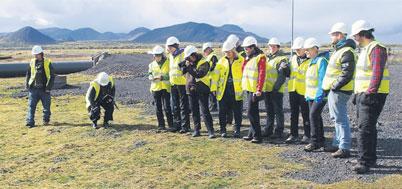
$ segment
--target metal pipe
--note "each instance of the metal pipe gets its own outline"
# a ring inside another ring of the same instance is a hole
[[[88,69],[92,67],[94,62],[90,61],[71,61],[69,62],[56,62],[52,63],[54,69],[56,74],[68,74],[83,71]],[[0,77],[12,77],[23,76],[26,74],[27,70],[29,67],[29,63],[0,63]]]

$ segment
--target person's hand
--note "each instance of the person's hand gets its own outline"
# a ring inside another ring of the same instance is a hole
[[[216,96],[216,93],[217,95],[216,91],[214,91],[212,92],[213,96],[217,97]]]
[[[261,91],[257,91],[256,93],[255,91],[255,95],[258,97],[260,97],[262,95]]]
[[[186,66],[190,66],[191,64],[191,62],[190,61],[186,61]]]

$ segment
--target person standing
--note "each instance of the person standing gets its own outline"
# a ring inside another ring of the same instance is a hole
[[[28,91],[28,110],[26,120],[26,125],[29,129],[35,127],[35,113],[38,102],[41,101],[43,106],[43,125],[49,125],[51,113],[51,108],[50,110],[51,102],[51,96],[50,92],[53,86],[55,76],[54,71],[51,60],[47,58],[45,58],[43,50],[41,46],[34,46],[32,49],[32,54],[34,57],[30,62],[29,67],[26,74],[26,88]]]
[[[210,72],[209,76],[211,79],[212,81],[212,73],[213,73],[216,66],[217,61],[218,63],[218,58],[213,49],[212,48],[212,44],[208,42],[203,44],[202,49],[205,58],[210,64]],[[209,106],[210,111],[217,111],[218,105],[218,103],[216,98],[212,93],[209,95],[210,103],[210,108]]]
[[[373,36],[374,28],[371,24],[364,20],[357,20],[352,26],[352,30],[351,34],[361,48],[358,60],[356,65],[355,82],[355,86],[354,90],[355,96],[355,101],[357,113],[357,124],[358,130],[357,137],[358,149],[357,147],[358,155],[357,164],[353,168],[354,171],[359,174],[363,174],[369,172],[371,167],[375,166],[377,158],[376,154],[377,138],[377,132],[376,125],[385,103],[390,90],[390,76],[387,64],[387,51],[386,47],[374,39],[376,38]]]

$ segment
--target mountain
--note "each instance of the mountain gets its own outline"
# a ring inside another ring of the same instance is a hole
[[[149,31],[135,39],[134,42],[145,43],[158,43],[165,42],[166,39],[171,36],[175,36],[179,38],[179,40],[187,42],[207,42],[205,41],[214,42],[223,42],[227,37],[229,35],[233,33],[240,37],[242,39],[249,35],[255,36],[257,40],[261,42],[266,42],[267,39],[259,36],[250,32],[246,32],[238,26],[234,25],[224,25],[220,27],[216,27],[208,24],[203,23],[187,22],[188,23],[179,24],[166,27],[159,28]]]
[[[48,36],[29,26],[27,26],[17,31],[9,33],[1,37],[0,42],[4,43],[15,44],[19,44],[24,45],[29,44],[51,44],[56,43],[56,40]]]
[[[138,28],[137,28],[133,30],[128,33],[128,39],[131,41],[144,34],[152,30],[149,29],[144,27],[140,27]]]
[[[81,28],[74,30],[54,27],[52,28],[48,28],[40,29],[41,32],[59,41],[77,41],[104,40],[126,40],[129,38],[128,34],[124,33],[117,33],[109,32],[101,33],[91,28]]]
[[[46,28],[37,30],[44,34],[50,37],[51,37],[56,40],[61,41],[74,41],[73,37],[70,35],[72,31],[73,30],[63,28],[54,27],[50,28]]]

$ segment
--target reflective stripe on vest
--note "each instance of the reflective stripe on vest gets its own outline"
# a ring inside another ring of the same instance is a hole
[[[149,64],[149,72],[153,74],[152,75],[153,78],[163,76],[169,75],[169,60],[166,59],[162,66],[158,66],[160,65],[155,61]],[[166,90],[169,92],[171,91],[171,86],[169,81],[167,80],[151,80],[150,92],[151,91],[160,91],[165,89]]]
[[[304,96],[305,94],[305,75],[309,65],[311,61],[311,59],[306,59],[299,65],[297,61],[297,55],[294,55],[292,58],[290,66],[290,72],[291,70],[290,78],[288,82],[288,91],[291,92],[296,92],[299,94]]]
[[[274,58],[269,60],[266,65],[266,69],[265,86],[264,84],[265,91],[270,92],[272,91],[276,81],[277,81],[278,76],[277,65],[284,61],[287,61],[287,57],[285,56],[278,56]],[[284,85],[283,83],[279,90],[279,92],[283,93],[284,91]]]
[[[306,98],[315,99],[318,86],[318,72],[323,58],[321,57],[320,56],[315,64],[310,64],[306,72],[306,84],[305,82],[306,87],[305,96]]]
[[[224,93],[225,93],[227,81],[230,69],[231,69],[234,89],[235,94],[235,98],[238,102],[239,101],[243,99],[242,94],[242,85],[242,64],[244,60],[244,58],[240,56],[232,63],[232,66],[229,65],[229,61],[226,57],[222,57],[218,62],[216,67],[217,73],[213,78],[213,82],[211,88],[214,92],[216,89],[217,95],[217,99],[218,101],[222,100]]]
[[[323,90],[329,90],[331,89],[333,84],[338,78],[342,73],[341,63],[341,59],[344,53],[348,51],[352,52],[355,58],[357,61],[357,57],[355,53],[353,48],[349,47],[344,47],[334,52],[332,56],[330,58],[326,72],[323,82]],[[352,78],[352,80],[342,87],[340,90],[345,91],[353,91],[354,80]]]
[[[43,64],[44,62],[44,67],[45,75],[47,80],[46,82],[46,86],[48,86],[50,81],[51,74],[50,72],[50,68],[51,60],[47,58],[44,58]],[[29,86],[30,85],[34,82],[36,75],[36,68],[35,64],[36,60],[35,58],[30,60],[30,72],[31,70],[30,80],[28,82]]]
[[[184,53],[182,53],[174,57],[171,53],[169,56],[169,75],[170,83],[173,85],[185,85],[186,83],[186,79],[179,67],[178,64],[184,60]]]
[[[373,41],[366,46],[367,47],[362,48],[357,63],[356,67],[355,84],[355,93],[359,93],[367,91],[369,87],[372,75],[373,75],[371,59],[370,60],[370,55],[374,47],[378,45],[384,48],[385,48],[383,45],[376,41]],[[379,87],[377,92],[379,93],[383,93],[388,94],[389,92],[390,77],[388,67],[386,63],[384,70],[382,79]]]
[[[251,92],[255,92],[257,91],[258,75],[258,62],[259,62],[261,58],[265,56],[264,54],[260,54],[260,55],[254,57],[249,60],[246,64],[243,71],[242,82],[242,89],[245,91]]]

